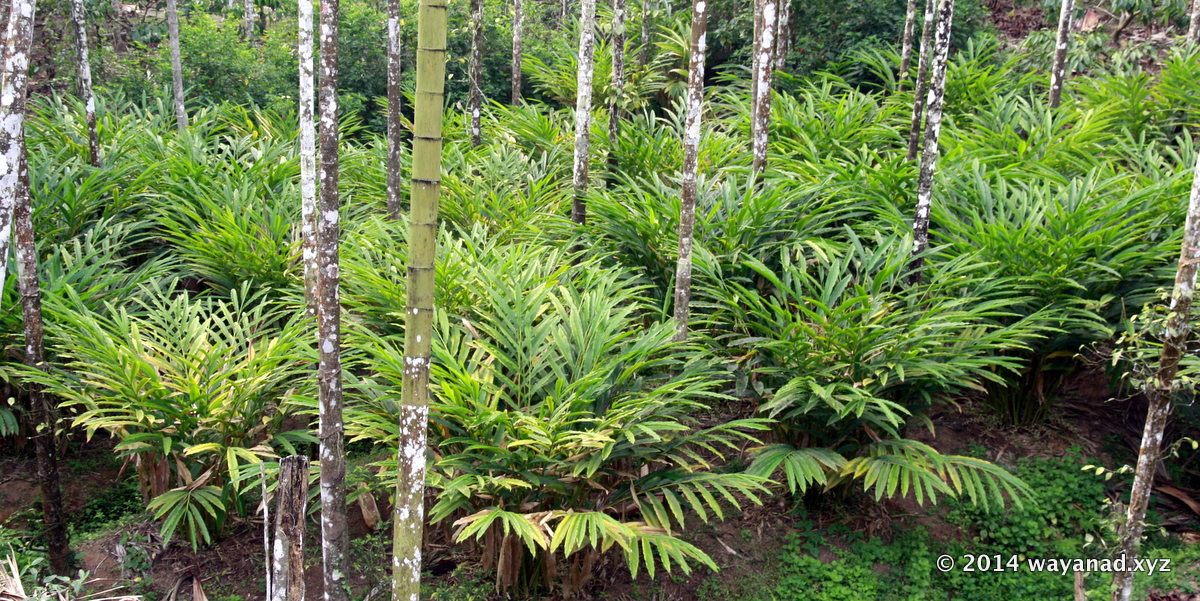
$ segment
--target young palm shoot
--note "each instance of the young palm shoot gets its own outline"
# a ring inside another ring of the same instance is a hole
[[[934,0],[926,0],[917,77],[914,90],[914,103],[909,134],[909,143],[907,160],[911,161],[916,159],[918,152],[921,128],[925,113],[925,107],[931,56],[933,51],[933,40],[937,14]]]
[[[684,154],[677,265],[674,298],[675,341],[686,340],[689,322],[692,272],[692,258],[697,182],[698,150],[700,141],[706,44],[707,0],[693,0],[685,128],[683,142]]]
[[[96,113],[89,56],[88,41],[86,29],[86,16],[83,0],[72,0],[72,20],[74,21],[76,37],[76,54],[77,62],[76,69],[78,93],[84,105],[86,123],[88,132],[89,162],[95,167],[100,167],[99,154],[99,145],[96,122]]]
[[[920,164],[916,210],[913,226],[913,261],[911,265],[913,270],[909,277],[909,283],[918,284],[922,281],[923,253],[928,246],[928,232],[934,179],[937,161],[941,121],[943,116],[943,105],[948,56],[954,7],[954,0],[941,0],[938,12],[937,30],[930,87],[928,95],[928,118]]]
[[[420,590],[421,548],[423,526],[430,359],[432,352],[433,312],[438,206],[441,184],[442,119],[444,96],[446,32],[446,0],[421,0],[419,7],[412,179],[411,185],[404,362],[399,419],[398,473],[393,536],[393,601],[418,600]]]
[[[575,224],[584,225],[587,219],[586,196],[588,184],[590,149],[591,108],[594,76],[594,42],[596,23],[596,9],[595,0],[581,0],[580,36],[578,58],[577,89],[575,112],[575,132],[573,174],[573,186],[574,194],[571,219]]]
[[[184,104],[184,92],[182,74],[181,57],[177,0],[167,0],[167,19],[172,75],[172,87],[177,126],[181,132],[188,128],[188,118]]]
[[[756,0],[757,34],[754,44],[753,69],[753,91],[751,120],[752,172],[759,179],[767,163],[768,135],[771,107],[771,87],[774,68],[775,30],[777,19],[777,0]]]
[[[401,215],[401,198],[402,192],[401,167],[402,131],[401,105],[402,101],[401,78],[402,43],[400,26],[401,12],[399,0],[387,0],[388,23],[388,52],[387,85],[388,110],[387,119],[387,179],[386,204],[389,217],[394,220],[399,220]]]
[[[1176,376],[1191,330],[1190,313],[1200,259],[1200,159],[1198,157],[1184,229],[1184,236],[1162,344],[1162,349],[1156,374],[1145,386],[1148,403],[1147,414],[1132,487],[1124,521],[1119,528],[1118,555],[1123,556],[1127,565],[1131,565],[1137,553],[1143,531],[1146,512],[1153,485],[1165,430],[1178,383]],[[1113,578],[1113,601],[1129,601],[1132,595],[1133,572],[1116,572]]]
[[[1074,0],[1062,0],[1057,33],[1055,53],[1052,67],[1049,104],[1051,109],[1057,108],[1061,102],[1062,92],[1066,77],[1066,60],[1068,55],[1071,20],[1074,9]]]
[[[907,82],[911,66],[911,62],[913,47],[913,38],[915,30],[917,0],[908,0],[906,8],[906,14],[902,40],[901,59],[899,71],[898,88],[902,90]]]
[[[478,146],[482,143],[481,130],[481,107],[483,98],[482,89],[482,57],[483,33],[483,0],[471,0],[471,12],[469,22],[471,34],[471,45],[469,63],[469,89],[470,133],[472,146]]]
[[[347,547],[345,469],[342,411],[342,369],[340,357],[339,235],[339,130],[337,97],[339,68],[338,0],[320,0],[320,79],[319,102],[320,188],[316,221],[316,235],[318,268],[317,287],[318,369],[321,517],[324,601],[347,601],[344,579],[347,571],[345,552]]]
[[[316,135],[314,121],[315,92],[314,87],[313,18],[313,0],[298,0],[299,105],[298,110],[299,129],[299,149],[301,209],[302,252],[304,272],[306,307],[308,316],[315,318],[317,314],[316,298],[317,294],[319,271],[316,236],[316,193]]]
[[[524,9],[524,0],[513,0],[513,35],[512,48],[510,104],[515,105],[520,104],[522,97],[522,68]]]

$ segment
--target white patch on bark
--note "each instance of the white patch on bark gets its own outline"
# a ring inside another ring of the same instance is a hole
[[[1072,15],[1074,11],[1074,0],[1061,0],[1060,14],[1057,31],[1056,48],[1051,71],[1051,86],[1049,102],[1050,108],[1057,108],[1061,102],[1062,87],[1066,77],[1066,63],[1068,54],[1069,36]]]
[[[575,223],[582,224],[586,221],[586,205],[584,199],[587,190],[589,173],[591,110],[593,89],[594,67],[595,0],[581,0],[580,37],[578,57],[577,90],[575,110],[575,139],[573,163],[573,188],[575,197],[572,212],[572,218]]]
[[[939,144],[940,127],[943,115],[943,103],[947,65],[954,8],[954,0],[942,0],[939,12],[932,72],[927,101],[928,107],[928,120],[921,157],[916,208],[913,225],[913,254],[917,255],[927,249],[928,239],[929,217]],[[912,277],[916,281],[920,281],[920,267],[918,262],[916,271]]]

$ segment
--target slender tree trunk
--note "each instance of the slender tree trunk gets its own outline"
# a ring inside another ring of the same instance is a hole
[[[920,163],[917,201],[913,229],[914,234],[912,270],[909,280],[911,284],[920,284],[923,272],[923,253],[928,245],[928,232],[933,186],[938,154],[940,129],[943,113],[943,101],[955,0],[941,0],[938,15],[936,42],[928,100],[928,117]]]
[[[638,58],[638,62],[639,66],[645,66],[649,62],[651,39],[652,17],[651,0],[642,0],[641,7],[640,32],[640,44]]]
[[[77,82],[79,95],[84,104],[85,116],[88,131],[89,151],[89,162],[96,167],[100,167],[99,154],[99,144],[96,123],[96,115],[91,72],[85,14],[83,0],[72,0],[72,18],[76,26]]]
[[[758,50],[761,44],[763,21],[763,0],[753,0],[751,54],[752,62],[750,72],[750,78],[751,90],[750,94],[751,106],[751,131],[753,132],[755,111],[754,102],[758,97],[759,80],[758,75],[760,68],[760,56]]]
[[[625,78],[626,6],[626,0],[613,0],[612,37],[611,41],[612,53],[611,92],[608,105],[609,119],[609,152],[608,159],[610,180],[611,183],[619,165],[617,154],[621,121],[623,117],[622,108],[624,98]]]
[[[244,39],[249,42],[254,39],[255,21],[256,11],[255,0],[244,0],[243,5],[243,31]]]
[[[471,140],[472,146],[478,146],[482,143],[481,132],[482,78],[483,11],[483,0],[471,0],[470,28],[471,32],[471,47],[469,63],[469,99]]]
[[[173,92],[177,126],[180,131],[186,130],[188,126],[188,118],[184,104],[184,93],[180,52],[179,26],[177,6],[176,0],[167,0],[167,18],[172,74]]]
[[[421,0],[419,7],[412,180],[411,185],[405,341],[405,358],[399,414],[398,478],[394,509],[393,546],[393,601],[415,601],[419,598],[420,582],[429,391],[428,387],[432,337],[438,205],[441,186],[442,115],[444,99],[446,43],[446,0]]]
[[[320,422],[319,429],[321,471],[323,584],[325,601],[347,601],[346,583],[347,565],[345,556],[347,543],[346,518],[345,464],[342,413],[342,368],[340,358],[339,239],[339,129],[337,96],[339,63],[338,0],[320,0],[320,46],[319,135],[320,165],[316,239],[319,271],[317,302],[319,357],[318,373]]]
[[[1118,557],[1123,557],[1127,566],[1131,566],[1136,557],[1144,527],[1145,516],[1155,477],[1155,469],[1160,456],[1164,434],[1177,386],[1176,376],[1180,359],[1187,350],[1186,345],[1191,330],[1190,313],[1200,259],[1200,157],[1198,157],[1184,229],[1184,237],[1164,335],[1158,370],[1153,380],[1147,383],[1148,410],[1124,524],[1119,527]],[[1130,601],[1134,573],[1128,571],[1114,573],[1112,601]]]
[[[387,127],[387,209],[390,219],[399,220],[401,216],[401,197],[403,190],[401,175],[402,128],[401,107],[402,102],[401,79],[402,44],[400,24],[401,12],[399,0],[387,0],[388,22],[388,61],[387,88],[388,104]]]
[[[21,297],[24,326],[26,366],[45,370],[44,327],[40,297],[37,250],[35,242],[23,128],[14,142],[19,146],[18,172],[14,214],[19,293]],[[56,457],[57,448],[55,432],[56,412],[40,385],[29,383],[28,388],[33,417],[38,426],[34,436],[37,470],[41,488],[48,554],[51,567],[56,574],[65,575],[70,573],[68,538]]]
[[[3,59],[3,71],[0,75],[0,139],[0,244],[0,290],[3,290],[7,269],[3,267],[7,261],[16,205],[20,198],[22,186],[26,186],[20,178],[20,169],[24,155],[24,127],[29,59],[32,44],[35,4],[33,0],[14,0],[11,5],[10,16],[7,26]]]
[[[259,462],[260,485],[262,502],[264,556],[265,572],[265,599],[269,601],[274,598],[272,557],[271,532],[268,487],[264,462]]]
[[[899,71],[898,85],[898,89],[902,90],[907,82],[911,68],[911,62],[913,46],[913,39],[915,28],[917,0],[908,0],[906,8],[906,15],[902,41],[901,60]]]
[[[119,54],[125,53],[128,49],[125,41],[124,16],[121,0],[111,0],[110,5],[113,15],[111,23],[111,31],[114,53]],[[0,3],[7,6],[7,3]]]
[[[522,85],[522,67],[524,12],[524,0],[513,0],[513,33],[511,75],[511,93],[510,102],[513,106],[520,104],[522,97],[521,89]]]
[[[317,317],[317,292],[320,267],[318,263],[317,246],[317,231],[316,140],[314,112],[315,95],[314,90],[313,0],[298,0],[299,114],[299,157],[301,180],[300,188],[302,209],[301,221],[306,307],[308,317]]]
[[[574,198],[572,210],[572,221],[579,225],[585,225],[587,216],[586,203],[590,149],[591,105],[593,88],[594,64],[595,0],[582,0],[581,7],[580,33],[575,121],[574,174],[573,180]]]
[[[309,459],[305,456],[294,455],[281,459],[276,494],[276,513],[272,554],[272,577],[274,585],[270,601],[304,601],[305,595],[303,545],[308,492]]]
[[[1074,0],[1062,0],[1057,35],[1055,54],[1052,69],[1049,104],[1052,109],[1058,107],[1061,102],[1062,90],[1066,80],[1066,60],[1068,55],[1071,20],[1074,9]]]
[[[917,80],[915,84],[913,113],[910,127],[907,160],[911,161],[915,159],[917,155],[928,87],[928,76],[931,57],[933,50],[933,37],[937,15],[935,8],[934,0],[926,0],[923,22],[923,26],[919,59]]]
[[[771,108],[771,89],[774,66],[775,25],[777,20],[776,7],[776,0],[756,0],[756,5],[760,7],[761,21],[760,34],[755,41],[753,62],[754,78],[751,121],[752,173],[760,177],[767,163],[768,135]]]
[[[678,253],[674,299],[674,317],[676,324],[675,340],[682,341],[687,338],[690,310],[693,237],[697,191],[697,167],[701,130],[706,44],[707,0],[693,0],[685,130],[683,139],[684,159],[682,178],[682,198],[678,239]]]
[[[1186,43],[1194,45],[1200,42],[1200,0],[1194,0],[1191,7],[1189,27],[1186,36]]]
[[[774,70],[779,71],[785,71],[788,55],[790,52],[792,35],[791,18],[791,0],[779,0],[779,7],[778,22],[774,52]]]

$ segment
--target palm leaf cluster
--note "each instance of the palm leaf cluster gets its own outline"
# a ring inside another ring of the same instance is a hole
[[[438,495],[429,518],[461,542],[473,541],[502,588],[580,590],[605,552],[621,556],[634,573],[715,565],[681,535],[686,527],[772,495],[820,489],[859,490],[876,499],[911,495],[921,502],[957,497],[991,508],[1023,501],[1028,488],[998,465],[939,452],[913,435],[936,405],[976,396],[1013,424],[1045,418],[1082,345],[1108,338],[1166,284],[1195,150],[1189,134],[1200,114],[1199,55],[1179,51],[1155,78],[1116,71],[1073,80],[1073,102],[1047,110],[1034,75],[1011,77],[1022,65],[988,39],[976,39],[953,58],[924,284],[908,285],[915,166],[903,160],[911,91],[897,91],[894,53],[864,53],[806,81],[785,81],[773,107],[770,164],[760,183],[750,179],[749,99],[742,82],[709,88],[700,149],[691,340],[673,343],[671,324],[683,110],[672,98],[684,58],[675,23],[665,17],[654,65],[634,75],[619,139],[609,142],[603,107],[597,109],[587,228],[567,223],[573,121],[560,103],[485,107],[482,146],[470,147],[460,113],[448,110],[438,257],[428,485]],[[295,118],[226,104],[194,112],[188,132],[176,133],[169,107],[100,99],[101,168],[89,167],[80,107],[61,100],[39,102],[27,136],[52,369],[46,373],[18,369],[21,327],[14,311],[0,314],[11,388],[33,379],[58,396],[70,425],[116,437],[166,530],[204,544],[256,500],[258,469],[273,474],[273,458],[310,439],[315,392],[311,324],[302,319]],[[384,142],[347,118],[341,160],[346,430],[357,441],[394,453],[403,353],[407,224],[384,217]],[[556,63],[527,62],[526,70],[547,98],[572,98],[569,51]],[[756,410],[731,422],[713,421],[713,406],[737,401]],[[19,404],[0,408],[0,436],[21,428]],[[384,480],[394,476],[394,459],[375,464]]]

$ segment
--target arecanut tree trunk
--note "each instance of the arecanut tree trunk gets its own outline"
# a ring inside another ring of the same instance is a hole
[[[613,12],[611,40],[612,63],[611,82],[612,91],[608,103],[609,119],[610,164],[615,166],[616,152],[620,128],[620,123],[623,117],[622,108],[626,80],[625,71],[626,15],[626,0],[613,0]]]
[[[9,244],[15,227],[18,289],[22,304],[25,341],[25,363],[31,367],[44,370],[44,328],[41,309],[36,246],[34,236],[25,141],[25,119],[29,61],[34,32],[35,4],[33,0],[14,0],[11,5],[6,32],[0,101],[0,252],[0,290],[3,290]],[[61,576],[69,573],[69,552],[55,452],[55,413],[40,387],[35,384],[27,384],[31,414],[36,426],[33,437],[37,473],[41,491],[48,554],[52,570]]]
[[[469,26],[471,34],[471,44],[468,73],[469,83],[470,134],[472,146],[478,146],[482,143],[481,130],[481,109],[483,97],[482,90],[482,56],[483,34],[483,0],[470,0],[470,11]]]
[[[14,212],[22,183],[20,179],[21,160],[24,155],[24,127],[29,59],[32,44],[35,4],[33,0],[14,0],[11,6],[4,43],[3,70],[0,74],[0,167],[0,291],[4,286],[8,269],[3,268],[8,256],[14,218]]]
[[[515,105],[521,104],[522,96],[522,73],[523,51],[524,7],[524,0],[513,0],[513,29],[510,104]]]
[[[771,87],[774,68],[775,28],[777,20],[777,0],[756,0],[756,34],[754,42],[752,68],[753,72],[751,126],[752,172],[756,177],[760,177],[767,163],[768,133],[771,110]]]
[[[177,126],[180,131],[186,130],[188,126],[188,118],[184,103],[184,93],[182,73],[177,0],[167,0],[167,19],[172,77],[173,95]]]
[[[579,225],[585,225],[587,217],[586,198],[589,172],[591,115],[594,71],[594,40],[596,24],[596,7],[595,0],[581,0],[580,38],[578,57],[577,92],[575,111],[575,135],[573,169],[573,190],[572,221]]]
[[[59,575],[70,574],[70,558],[67,529],[57,465],[56,422],[57,413],[39,384],[26,383],[32,417],[37,426],[33,435],[36,459],[36,468],[41,489],[47,553],[52,570]],[[18,275],[18,290],[21,298],[25,343],[25,365],[36,369],[45,370],[44,327],[40,297],[37,248],[34,233],[27,161],[23,131],[17,140],[20,150],[14,215],[15,221],[15,246]]]
[[[934,0],[926,0],[917,76],[914,89],[914,103],[909,134],[909,144],[907,156],[908,161],[914,160],[918,153],[922,123],[924,116],[931,56],[933,51],[933,41],[937,15]]]
[[[401,161],[403,128],[401,107],[403,100],[401,87],[403,43],[401,37],[401,10],[399,0],[387,0],[388,24],[388,53],[387,88],[388,107],[387,120],[387,180],[386,205],[389,217],[394,220],[399,220],[401,216],[403,185],[401,177]]]
[[[1194,170],[1194,178],[1184,228],[1184,236],[1163,339],[1158,369],[1153,379],[1147,382],[1145,391],[1148,401],[1147,414],[1125,518],[1118,531],[1118,557],[1124,556],[1126,566],[1130,566],[1136,557],[1144,528],[1144,522],[1149,499],[1152,492],[1157,464],[1160,457],[1164,435],[1178,383],[1176,376],[1181,358],[1187,350],[1186,346],[1191,330],[1191,307],[1196,285],[1197,269],[1200,264],[1200,156]],[[1130,601],[1133,579],[1132,571],[1114,573],[1112,601]]]
[[[276,492],[276,508],[271,559],[272,594],[269,601],[301,601],[305,600],[304,561],[303,553],[305,522],[309,484],[309,461],[306,456],[294,455],[281,459]]]
[[[1189,44],[1195,44],[1200,43],[1200,0],[1194,0],[1191,7],[1189,25],[1185,40]]]
[[[906,13],[902,39],[901,60],[899,69],[898,88],[902,90],[907,82],[911,68],[911,62],[913,47],[913,40],[915,28],[917,0],[908,0],[906,7]]]
[[[446,0],[421,0],[419,7],[412,179],[411,186],[404,361],[399,419],[398,473],[393,522],[393,601],[419,601],[421,571],[429,395],[429,374],[433,328],[433,310],[438,208],[441,185],[442,119],[444,97],[446,49]]]
[[[99,150],[99,143],[97,130],[95,101],[94,97],[86,25],[86,15],[83,0],[72,0],[71,11],[75,27],[76,57],[76,77],[79,96],[84,105],[85,118],[87,129],[89,152],[89,161],[92,166],[100,167]]]
[[[928,115],[923,148],[921,153],[917,200],[913,228],[912,271],[909,277],[909,283],[920,284],[923,273],[923,254],[928,245],[928,233],[933,187],[938,155],[940,128],[943,115],[943,105],[952,23],[956,0],[940,0],[935,47],[928,100]]]
[[[339,130],[337,97],[339,68],[338,0],[320,0],[320,29],[319,152],[319,193],[316,236],[319,273],[317,284],[318,371],[321,517],[324,601],[347,601],[348,597],[344,583],[347,572],[346,552],[347,544],[346,515],[345,465],[342,413],[342,368],[340,358],[339,231]]]
[[[642,0],[640,7],[640,43],[638,57],[638,62],[639,66],[644,66],[649,63],[651,30],[653,22],[652,13],[651,0]]]
[[[1061,102],[1062,93],[1066,78],[1066,60],[1068,55],[1071,20],[1074,9],[1074,0],[1062,0],[1058,25],[1054,58],[1052,67],[1049,97],[1049,108],[1057,108]]]
[[[792,35],[791,14],[791,0],[778,0],[778,13],[774,51],[774,70],[779,71],[785,71],[787,59],[790,52]]]
[[[256,11],[255,0],[243,0],[243,35],[245,40],[249,42],[254,39],[255,27],[255,23]]]
[[[685,127],[683,140],[684,160],[681,187],[681,203],[678,239],[678,253],[674,297],[675,341],[684,341],[687,337],[690,313],[693,239],[697,193],[697,181],[698,153],[701,131],[706,43],[707,15],[707,0],[693,0]]]
[[[313,0],[298,0],[298,13],[299,105],[298,109],[299,133],[299,148],[301,211],[301,241],[307,315],[313,318],[317,316],[317,303],[319,270],[316,234],[317,230],[316,139],[314,112],[315,95],[314,86]]]

